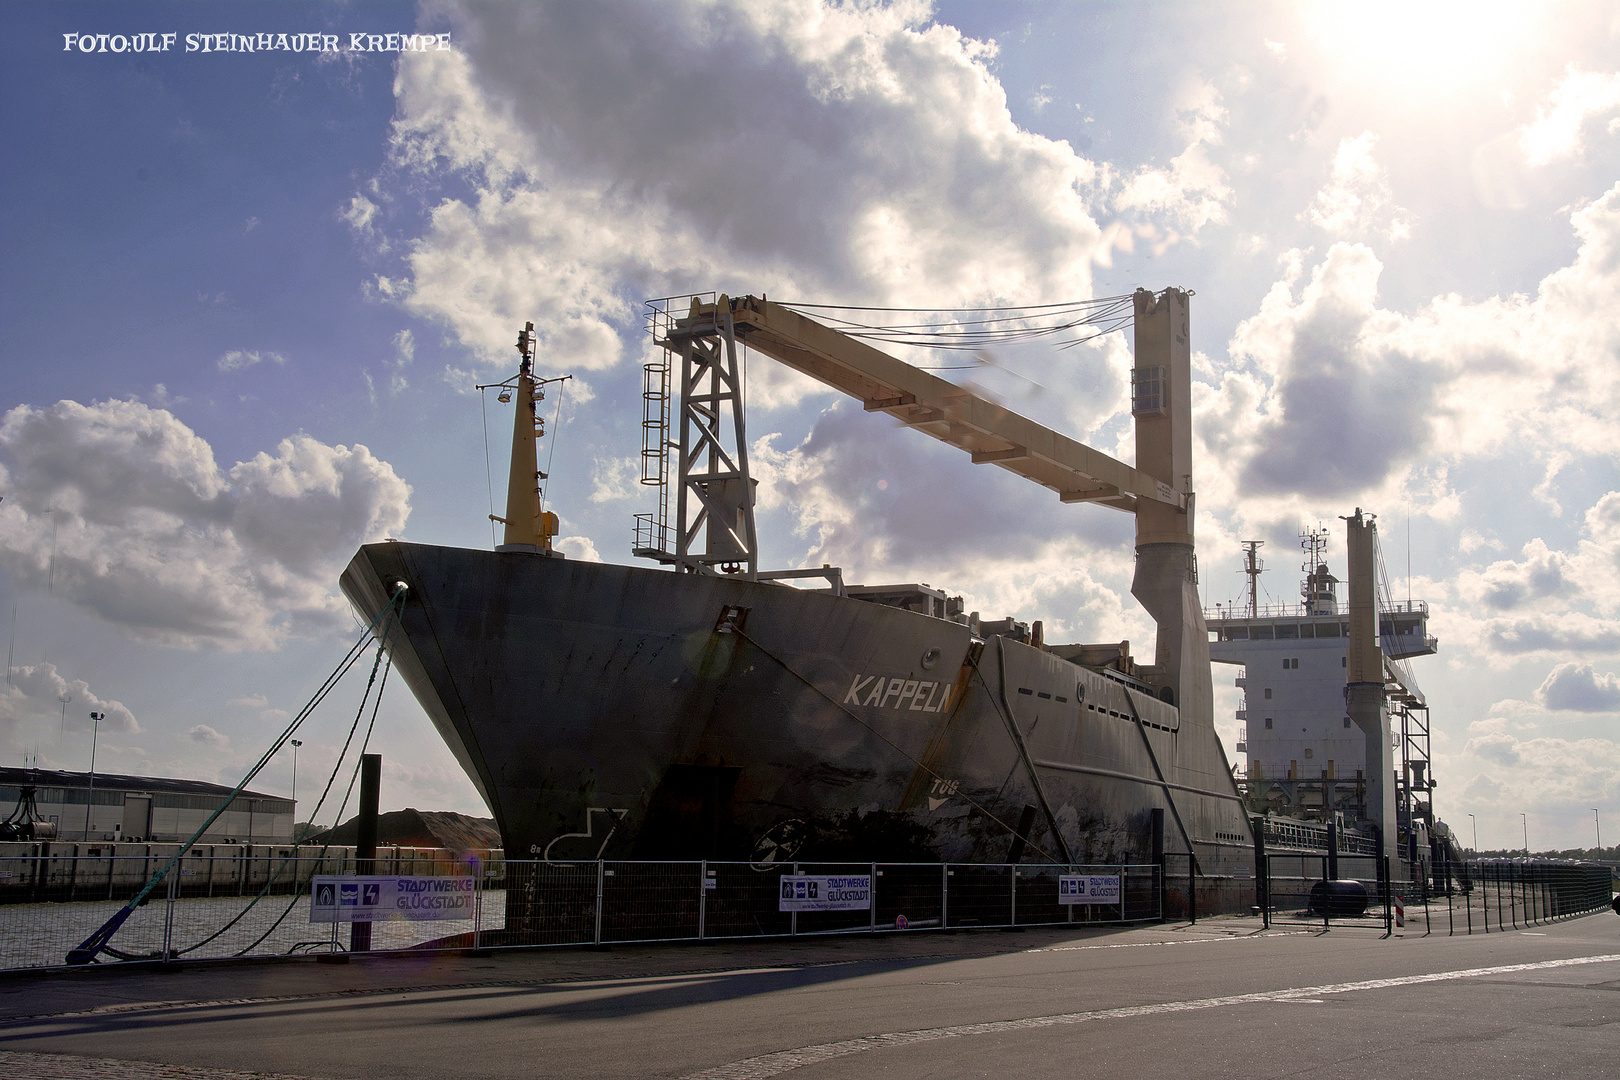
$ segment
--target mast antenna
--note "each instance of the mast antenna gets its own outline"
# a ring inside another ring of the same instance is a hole
[[[1333,614],[1338,609],[1335,590],[1336,580],[1328,571],[1324,559],[1329,537],[1328,529],[1319,522],[1315,528],[1307,528],[1300,533],[1301,547],[1305,557],[1302,567],[1304,578],[1300,588],[1301,595],[1305,602],[1304,614]]]
[[[1258,618],[1258,577],[1264,570],[1263,562],[1258,558],[1257,552],[1259,547],[1263,546],[1264,540],[1241,541],[1245,552],[1245,564],[1243,572],[1249,577],[1248,592],[1249,618]]]
[[[543,509],[543,486],[548,474],[538,468],[537,441],[545,435],[545,423],[536,411],[536,403],[545,398],[544,387],[549,384],[567,382],[573,375],[538,379],[533,373],[538,340],[533,322],[527,322],[516,343],[520,356],[519,374],[497,384],[486,384],[500,388],[498,400],[509,401],[515,392],[517,401],[508,488],[506,517],[489,514],[491,522],[501,522],[505,527],[504,542],[496,546],[496,551],[525,551],[548,555],[552,553],[552,540],[558,529],[557,516]],[[487,388],[482,383],[474,388],[481,391]]]

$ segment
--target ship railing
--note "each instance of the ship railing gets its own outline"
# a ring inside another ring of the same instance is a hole
[[[653,512],[634,514],[634,538],[632,552],[635,556],[657,558],[670,555],[672,551],[671,540],[671,528]]]
[[[1319,614],[1310,611],[1305,603],[1292,603],[1282,602],[1258,605],[1252,614],[1247,605],[1234,603],[1230,606],[1219,606],[1203,609],[1203,615],[1207,623],[1230,621],[1247,621],[1271,618],[1301,618]],[[1379,606],[1380,615],[1418,614],[1426,619],[1429,614],[1429,605],[1423,600],[1380,601]],[[1348,619],[1348,608],[1341,605],[1342,609],[1332,615],[1320,614],[1318,617]]]

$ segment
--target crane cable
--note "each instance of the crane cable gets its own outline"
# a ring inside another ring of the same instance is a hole
[[[995,344],[1008,344],[1050,338],[1081,327],[1094,327],[1093,332],[1060,343],[1057,347],[1064,350],[1120,330],[1134,319],[1133,293],[1084,301],[1024,306],[933,309],[874,307],[786,302],[777,303],[801,314],[814,311],[816,317],[848,336],[873,341],[947,350],[974,351]],[[928,318],[914,322],[868,322],[831,313],[835,312],[874,312],[948,317],[946,322]],[[1030,326],[1033,320],[1060,320]],[[965,318],[959,317],[984,315],[997,317]]]

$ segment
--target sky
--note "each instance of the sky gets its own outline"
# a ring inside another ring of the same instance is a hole
[[[1431,705],[1436,811],[1482,848],[1591,846],[1598,822],[1620,821],[1620,289],[1620,10],[1607,3],[823,3],[818,0],[602,3],[5,4],[0,146],[0,608],[10,666],[0,700],[0,761],[103,771],[235,782],[297,713],[361,631],[335,584],[358,544],[384,538],[483,548],[502,495],[512,408],[473,388],[512,374],[516,330],[535,321],[543,373],[575,377],[551,396],[549,501],[570,557],[631,563],[632,515],[652,509],[638,475],[644,299],[708,290],[811,302],[934,309],[1055,303],[1175,286],[1191,289],[1200,586],[1211,607],[1242,595],[1241,540],[1264,540],[1263,602],[1297,601],[1302,529],[1330,528],[1329,564],[1343,576],[1343,515],[1374,512],[1393,592],[1428,602],[1439,654],[1412,663]],[[991,618],[1043,619],[1048,641],[1151,641],[1151,622],[1129,596],[1133,525],[1123,513],[1079,505],[905,430],[805,378],[750,361],[748,426],[764,566],[840,565],[849,582],[929,581]],[[978,357],[957,376],[1032,417],[1131,461],[1127,335],[1072,348],[1017,344]],[[385,755],[383,806],[484,812],[476,793],[399,683],[386,687],[371,744]],[[301,729],[300,810],[327,776],[361,705],[362,670]],[[1239,693],[1216,668],[1216,723],[1232,753]],[[290,792],[294,759],[284,750],[253,786]],[[223,34],[254,35],[254,52],[218,48]]]

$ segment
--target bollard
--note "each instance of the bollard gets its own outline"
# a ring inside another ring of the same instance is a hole
[[[361,757],[360,796],[356,846],[356,875],[369,875],[375,873],[375,860],[377,844],[377,823],[382,759],[380,754],[366,754]],[[372,927],[370,922],[357,922],[351,924],[350,953],[370,952],[372,940]]]

